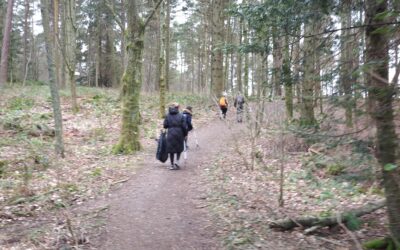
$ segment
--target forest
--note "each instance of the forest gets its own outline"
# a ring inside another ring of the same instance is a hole
[[[400,0],[59,0],[0,0],[0,249],[339,249],[400,249],[400,163],[399,150]],[[160,133],[172,103],[182,111],[190,106],[194,129],[189,133],[178,171],[169,171],[155,156]],[[226,95],[228,105],[226,118],[220,115],[219,98]],[[238,95],[245,99],[243,109],[236,106]]]

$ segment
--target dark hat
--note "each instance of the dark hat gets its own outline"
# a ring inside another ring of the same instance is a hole
[[[191,106],[187,106],[186,109],[192,111],[192,107]]]

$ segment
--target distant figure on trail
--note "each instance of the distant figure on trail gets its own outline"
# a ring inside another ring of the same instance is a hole
[[[172,170],[177,170],[180,168],[179,164],[180,156],[184,149],[184,140],[187,135],[187,126],[185,118],[179,111],[179,104],[177,103],[170,104],[168,113],[164,121],[163,125],[165,129],[168,129],[167,135],[166,146],[166,151],[169,155],[171,164],[172,165],[168,168]],[[174,163],[174,156],[176,153],[176,163]]]
[[[185,120],[187,127],[187,131],[188,133],[193,129],[192,120],[192,108],[191,106],[187,106],[186,109],[184,109],[182,113],[185,119]],[[185,137],[186,149],[188,149],[189,148],[187,143],[188,141],[188,135]]]
[[[228,104],[226,96],[227,96],[226,92],[224,92],[222,96],[219,100],[219,105],[222,115],[222,116],[225,120],[226,117],[226,115],[228,108]]]
[[[238,92],[238,93],[236,97],[234,102],[234,106],[237,110],[237,122],[241,123],[243,120],[243,110],[245,101],[244,96],[240,93],[242,92]]]

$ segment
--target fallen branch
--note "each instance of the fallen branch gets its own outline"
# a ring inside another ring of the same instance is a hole
[[[207,204],[205,205],[201,205],[194,207],[197,209],[201,209],[209,206],[211,205]]]
[[[311,227],[318,226],[323,227],[337,225],[337,215],[328,217],[321,217],[309,216],[292,219],[292,218],[273,221],[269,224],[269,227],[274,228],[278,228],[284,230],[289,230],[296,227],[301,226],[306,228]],[[356,217],[359,217],[373,212],[385,206],[385,200],[378,200],[380,201],[368,203],[364,206],[359,208],[348,211],[343,212],[338,215],[342,218],[342,222],[345,223],[348,219],[348,215],[351,214]]]
[[[130,180],[130,178],[126,178],[126,179],[119,180],[111,183],[110,186],[114,186],[114,185],[126,182]]]

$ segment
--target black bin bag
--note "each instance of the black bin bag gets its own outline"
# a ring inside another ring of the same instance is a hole
[[[158,145],[156,155],[156,159],[164,163],[168,158],[168,154],[166,151],[166,132],[164,131],[162,131],[159,138],[158,143]]]

